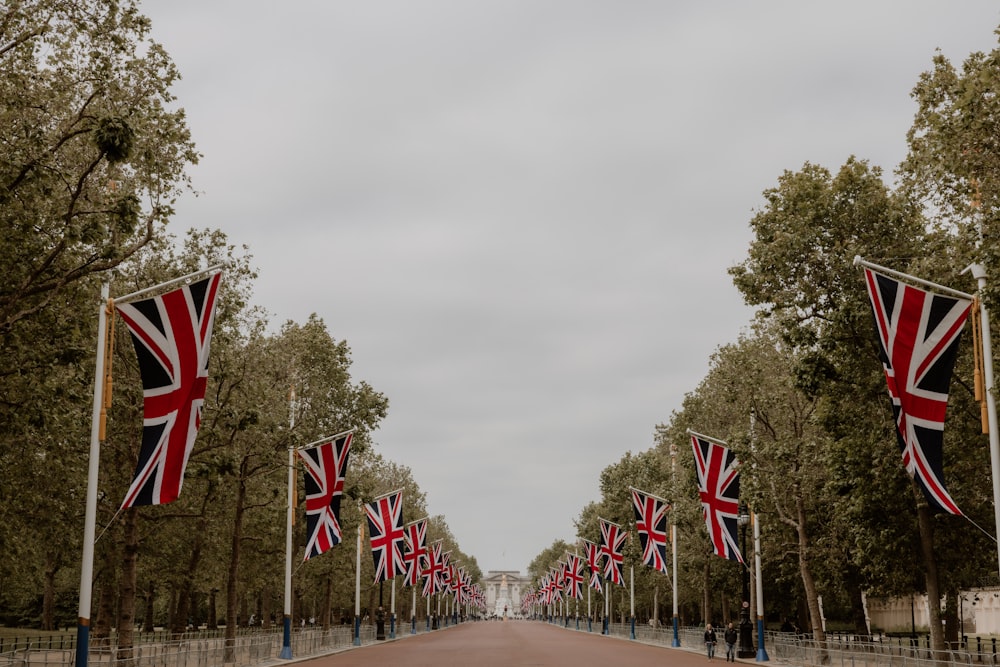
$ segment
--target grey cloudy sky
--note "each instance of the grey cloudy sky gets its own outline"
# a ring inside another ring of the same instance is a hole
[[[185,78],[175,89],[203,158],[191,173],[200,196],[182,200],[173,229],[219,227],[237,244],[247,244],[260,270],[255,299],[280,322],[317,313],[353,349],[353,375],[389,396],[390,414],[374,437],[383,455],[411,469],[434,514],[444,514],[461,547],[484,569],[522,569],[556,539],[575,540],[573,521],[588,502],[599,499],[599,473],[624,454],[651,448],[655,424],[666,422],[706,373],[711,352],[738,337],[751,318],[726,270],[744,258],[750,239],[748,221],[783,170],[799,170],[807,160],[835,171],[853,154],[891,172],[903,157],[914,106],[908,94],[938,47],[956,64],[973,51],[994,49],[1000,8],[995,1],[669,2],[434,0],[344,2],[340,0],[247,1],[147,0],[143,9]]]

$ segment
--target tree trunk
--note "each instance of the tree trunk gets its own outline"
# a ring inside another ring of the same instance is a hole
[[[850,601],[852,622],[855,634],[862,637],[869,637],[870,633],[868,628],[867,621],[865,614],[863,594],[861,587],[857,584],[857,580],[852,577],[848,581],[848,592]]]
[[[796,527],[798,535],[798,551],[800,572],[808,608],[810,624],[814,640],[819,644],[821,664],[826,664],[829,659],[826,649],[826,639],[825,632],[822,626],[822,618],[819,603],[819,596],[811,570],[810,564],[809,543],[806,528],[806,514],[803,500],[800,494],[797,494],[795,499],[796,507]]]
[[[269,585],[265,585],[258,599],[259,614],[262,627],[267,628],[271,627],[272,615],[272,599]]]
[[[242,538],[242,528],[246,491],[245,483],[241,475],[237,488],[237,495],[234,505],[233,530],[231,541],[231,550],[226,589],[226,613],[225,648],[224,662],[229,663],[235,662],[235,642],[237,630],[238,592],[238,571],[240,559],[240,550]]]
[[[146,594],[145,614],[143,631],[151,633],[155,630],[154,610],[155,592],[155,582],[151,578],[148,583],[148,587]]]
[[[41,624],[44,631],[51,631],[55,630],[54,624],[55,610],[55,579],[60,567],[55,551],[51,551],[46,554],[45,560],[43,604]]]
[[[123,534],[122,571],[119,586],[119,617],[117,647],[117,660],[125,660],[132,658],[134,639],[136,597],[137,563],[139,547],[138,510],[135,506],[123,511]]]
[[[330,611],[332,603],[332,574],[325,577],[325,583],[322,607],[320,611],[320,617],[319,621],[321,626],[324,631],[329,629],[330,625]]]
[[[917,512],[921,546],[925,567],[925,577],[929,619],[930,648],[934,653],[935,659],[944,649],[944,640],[941,621],[940,604],[941,597],[938,573],[934,551],[934,535],[931,511],[922,493],[914,480],[912,486],[917,497]]]
[[[706,558],[703,573],[703,621],[706,625],[711,622],[711,603],[710,586],[711,564],[711,553]]]
[[[96,640],[95,645],[102,646],[107,646],[110,640],[112,621],[114,614],[113,577],[110,573],[114,573],[114,568],[106,561],[102,570],[101,583],[99,589],[96,617],[93,629],[93,635]],[[104,557],[111,560],[113,553],[109,551]]]
[[[944,641],[951,647],[957,648],[961,639],[959,636],[960,627],[958,597],[960,592],[954,587],[948,591],[945,597],[944,624]]]
[[[192,546],[187,568],[180,582],[178,604],[174,622],[173,633],[180,633],[186,631],[189,625],[194,625],[195,621],[193,617],[193,587],[194,578],[199,566],[205,540],[208,534],[207,506],[211,501],[213,495],[209,491],[204,499],[201,513],[194,534]]]

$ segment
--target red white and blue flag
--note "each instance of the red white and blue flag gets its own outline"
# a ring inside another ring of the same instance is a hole
[[[136,353],[143,386],[144,408],[142,441],[134,477],[120,508],[168,503],[177,499],[182,488],[184,472],[199,428],[207,383],[209,352],[221,274],[216,274],[152,298],[115,305],[130,332]]]
[[[739,497],[740,483],[738,467],[739,463],[734,453],[725,446],[706,437],[692,433],[692,443],[703,515],[715,555],[740,562],[745,562],[737,544],[737,530],[739,511]]]
[[[422,573],[424,580],[424,586],[422,592],[423,597],[429,597],[441,591],[443,587],[441,580],[443,570],[442,541],[437,539],[428,549],[426,556],[426,567]]]
[[[598,544],[584,539],[583,541],[587,565],[590,572],[589,583],[590,587],[599,592],[603,592],[603,587],[601,573],[602,570],[600,562],[600,549]]]
[[[575,599],[582,599],[583,584],[584,578],[583,567],[584,567],[582,559],[577,554],[567,554],[565,574],[565,587],[568,597]]]
[[[402,490],[379,497],[365,505],[370,533],[370,539],[375,573],[374,578],[375,583],[391,579],[400,574],[406,574],[402,553],[405,536],[402,519]]]
[[[637,530],[642,548],[642,561],[652,568],[667,574],[666,548],[668,536],[667,527],[667,513],[670,508],[670,504],[661,499],[632,487],[631,494]]]
[[[618,585],[624,585],[624,580],[622,571],[623,559],[622,548],[628,535],[619,524],[600,518],[601,535],[600,554],[604,561],[604,578]]]
[[[342,531],[340,523],[340,508],[353,433],[345,433],[317,446],[298,450],[299,457],[303,460],[306,472],[305,481],[306,500],[307,538],[304,560],[320,555],[342,541]]]
[[[415,586],[419,584],[428,554],[428,550],[425,543],[428,519],[424,518],[410,523],[404,527],[405,535],[405,550],[403,554],[406,570],[404,581],[407,586]]]
[[[907,472],[917,482],[931,506],[955,515],[963,514],[946,489],[943,480],[943,431],[950,384],[961,333],[971,305],[971,300],[938,294],[915,287],[865,267],[865,278],[877,329],[881,356],[896,425],[897,439]]]

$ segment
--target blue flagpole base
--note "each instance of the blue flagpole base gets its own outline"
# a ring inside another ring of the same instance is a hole
[[[88,663],[89,653],[89,624],[78,623],[78,629],[76,647],[76,659],[75,664],[79,667],[86,667]]]
[[[602,633],[603,635],[607,635],[609,634],[608,629],[609,631],[609,623],[607,617],[605,617],[602,622]]]
[[[282,659],[288,660],[292,658],[291,641],[291,617],[286,615],[283,619],[283,644],[279,656]]]
[[[764,621],[762,618],[758,618],[757,624],[758,648],[756,659],[757,662],[765,662],[769,661],[769,657],[765,649],[764,640]]]
[[[588,616],[587,623],[587,630],[588,632],[592,632],[592,622],[590,618]]]
[[[395,614],[390,614],[390,624],[389,639],[395,639]]]
[[[416,634],[416,620],[415,615],[411,620],[411,634]]]
[[[680,647],[681,645],[679,639],[679,626],[678,628],[679,621],[677,617],[675,616],[672,623],[673,627],[673,638],[671,646],[674,647]]]
[[[630,620],[630,640],[636,640],[635,627],[635,618],[633,615]]]
[[[354,631],[354,639],[353,643],[356,647],[361,645],[360,634],[360,628],[361,620],[359,616],[355,616]]]
[[[580,627],[580,621],[578,615],[576,618],[576,630],[579,631]]]

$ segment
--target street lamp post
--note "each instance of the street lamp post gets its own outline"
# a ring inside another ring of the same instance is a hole
[[[749,569],[746,561],[747,553],[746,540],[747,526],[750,520],[749,512],[746,503],[739,503],[738,523],[741,527],[742,539],[742,553],[743,557],[742,570],[742,596],[740,616],[739,641],[738,658],[753,658],[757,655],[752,643],[752,624],[750,618],[750,602]]]

